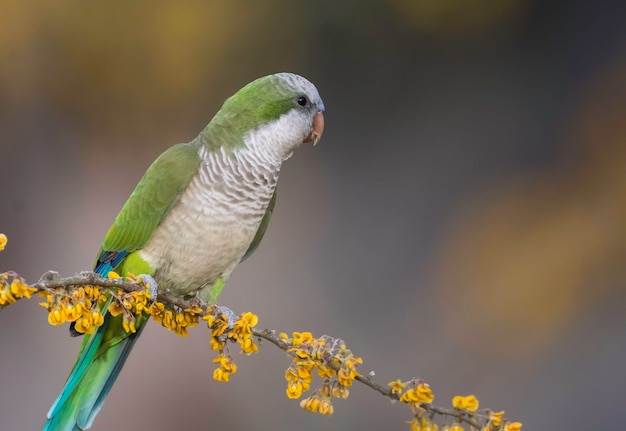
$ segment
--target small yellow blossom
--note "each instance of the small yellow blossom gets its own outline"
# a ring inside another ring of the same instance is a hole
[[[406,421],[406,423],[410,425],[410,431],[420,431],[421,429],[420,423],[418,419],[416,418],[414,418],[410,421]]]
[[[30,299],[32,294],[37,292],[37,288],[32,288],[21,279],[16,277],[12,282],[10,286],[11,293],[17,298],[26,297],[24,298]]]
[[[342,386],[334,386],[331,391],[331,395],[332,397],[346,399],[349,395],[349,390],[346,388]]]
[[[228,324],[227,317],[223,314],[218,315],[220,316],[215,317],[210,315],[207,319],[207,325],[212,331],[212,336],[218,337],[224,334],[228,328]]]
[[[388,386],[391,387],[391,393],[394,394],[400,394],[402,391],[406,386],[403,382],[398,379],[399,380],[393,381],[388,383]]]
[[[16,303],[16,299],[14,296],[10,291],[10,289],[4,289],[0,290],[0,305]]]
[[[258,316],[250,312],[243,313],[237,322],[241,322],[241,327],[244,328],[249,329],[255,326],[258,322]],[[237,326],[237,323],[234,325]]]
[[[331,397],[332,389],[330,382],[325,382],[322,386],[317,389],[315,393],[319,395],[319,397],[324,398],[329,398]]]
[[[479,406],[479,402],[477,398],[473,395],[469,395],[467,396],[455,396],[452,401],[453,406],[458,409],[463,409],[467,410],[471,412],[475,412]]]
[[[90,334],[94,332],[96,327],[101,325],[103,322],[103,316],[97,311],[87,313],[83,314],[75,323],[74,327],[76,331],[81,333]]]
[[[8,240],[6,235],[2,233],[0,233],[0,251],[4,250]]]
[[[336,374],[335,370],[334,370],[328,366],[322,363],[316,363],[316,367],[317,371],[319,377],[323,379],[331,378]]]
[[[241,346],[243,354],[249,354],[258,352],[258,347],[253,339],[252,329],[258,322],[258,317],[252,313],[246,312],[239,317],[234,324],[231,331],[228,334],[228,338],[236,341]],[[208,323],[214,332],[213,333],[214,338],[219,337],[228,329],[228,325],[226,321],[216,324],[214,320],[208,318]]]
[[[12,272],[8,272],[0,274],[0,305],[11,304],[22,298],[31,298],[32,294],[37,292],[37,288],[32,288],[27,284],[25,280],[18,275]]]
[[[311,332],[293,332],[293,343],[291,343],[295,346],[298,346],[309,342],[313,340],[313,337]]]
[[[80,305],[76,305],[70,304],[64,308],[65,314],[65,319],[70,322],[76,321],[82,314]]]
[[[211,337],[210,340],[210,346],[211,350],[218,351],[219,351],[223,350],[225,346],[225,342],[220,340],[219,339],[215,337]]]
[[[417,386],[415,390],[418,397],[418,401],[421,403],[430,403],[434,400],[434,396],[428,384],[423,382],[420,382]]]
[[[50,325],[60,325],[66,322],[60,310],[58,308],[50,311],[48,317],[48,321]]]
[[[119,274],[117,272],[113,271],[109,271],[106,278],[113,279],[121,278]]]
[[[300,403],[300,407],[308,411],[315,413],[319,413],[323,415],[333,415],[334,409],[330,399],[327,397],[322,398],[317,394],[310,397],[303,399]]]
[[[285,378],[287,381],[287,387],[286,392],[287,396],[291,399],[296,399],[300,397],[304,391],[309,390],[310,386],[311,380],[301,377],[301,370],[296,366],[293,365],[287,369],[285,373]]]
[[[320,399],[317,397],[309,397],[309,398],[302,399],[300,403],[300,407],[308,411],[315,413],[319,412],[320,403]]]
[[[464,431],[464,427],[458,423],[455,423],[449,427],[449,431]]]
[[[518,422],[510,422],[505,425],[505,431],[520,431],[522,427],[522,423]]]
[[[202,313],[202,309],[200,306],[196,305],[192,305],[191,307],[185,309],[184,311],[190,314],[195,315],[199,315]]]
[[[258,351],[258,347],[254,341],[249,338],[244,340],[241,344],[242,352],[246,354],[257,353]]]
[[[438,431],[438,426],[430,419],[426,418],[422,418],[421,429],[421,431]]]
[[[424,403],[430,403],[434,400],[434,396],[431,391],[429,385],[423,382],[419,382],[414,388],[408,390],[400,397],[400,401],[414,405],[418,405]]]
[[[153,320],[157,323],[162,323],[164,315],[165,305],[161,302],[153,302],[150,307],[149,312],[149,313],[152,317]]]
[[[213,363],[219,363],[219,368],[214,370],[213,377],[216,381],[228,382],[230,375],[235,374],[237,370],[237,367],[230,357],[223,354],[216,357],[213,361]]]
[[[501,411],[497,412],[492,412],[489,414],[489,418],[490,424],[497,428],[500,427],[505,411]]]
[[[114,317],[120,315],[124,310],[123,306],[116,300],[113,300],[110,304],[108,308],[108,312]]]
[[[214,380],[218,381],[227,382],[229,381],[230,373],[226,372],[220,368],[218,368],[214,370],[213,376]]]
[[[300,378],[303,380],[308,381],[312,381],[312,376],[311,369],[309,366],[305,365],[306,366],[298,366],[297,371],[299,379]]]
[[[125,331],[129,333],[136,333],[136,326],[135,328],[136,318],[131,314],[125,314],[123,317],[122,324]]]
[[[415,417],[410,421],[405,422],[410,425],[410,431],[437,431],[438,427],[430,418],[426,417],[419,418]],[[449,430],[449,427],[445,427],[446,430]]]
[[[95,286],[85,286],[83,290],[84,294],[89,298],[93,299],[97,299],[100,295],[100,288]]]
[[[347,370],[343,368],[342,368],[338,370],[337,374],[337,378],[340,384],[347,387],[351,386],[353,381],[356,376],[356,372],[353,370]]]
[[[302,394],[303,390],[303,385],[301,381],[297,380],[288,383],[286,391],[287,396],[291,399],[295,399],[299,398]]]
[[[163,313],[163,318],[162,325],[167,328],[171,330],[175,330],[176,326],[175,327],[176,324],[172,310],[168,309]]]
[[[332,415],[334,411],[334,409],[330,399],[325,399],[320,401],[319,412],[320,414],[325,415]]]
[[[94,310],[91,312],[93,323],[93,325],[97,327],[102,326],[104,323],[104,316],[98,310]]]

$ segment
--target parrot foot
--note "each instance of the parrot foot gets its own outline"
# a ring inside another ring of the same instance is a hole
[[[150,297],[149,303],[151,303],[157,300],[158,294],[158,285],[157,283],[151,275],[147,274],[140,274],[138,278],[138,279],[146,285],[149,289],[151,298]]]

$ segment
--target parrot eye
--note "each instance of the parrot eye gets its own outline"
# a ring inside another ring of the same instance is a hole
[[[298,104],[299,105],[303,107],[307,105],[308,101],[306,97],[304,96],[301,96],[297,97],[296,101]]]

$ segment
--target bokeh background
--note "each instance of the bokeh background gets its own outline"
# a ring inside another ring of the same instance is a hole
[[[317,148],[303,147],[284,166],[277,209],[262,246],[234,275],[220,300],[237,311],[252,310],[260,316],[260,326],[286,331],[305,330],[343,337],[381,382],[418,376],[430,383],[438,404],[449,405],[452,395],[475,393],[484,408],[503,409],[527,429],[620,429],[624,425],[626,342],[626,30],[626,4],[619,2],[512,0],[263,1],[42,1],[4,0],[0,17],[0,230],[9,236],[8,249],[0,254],[0,270],[15,270],[33,281],[50,268],[67,275],[89,268],[109,224],[150,162],[171,144],[192,139],[231,93],[254,78],[277,71],[297,71],[316,83],[327,107],[325,136]],[[228,385],[214,381],[207,332],[198,327],[184,340],[151,323],[136,346],[95,423],[93,430],[406,429],[409,410],[357,385],[347,401],[337,401],[333,418],[310,415],[284,396],[286,356],[267,344],[258,356],[238,358],[239,371]],[[69,338],[66,327],[50,327],[37,301],[24,301],[0,312],[0,430],[37,430],[68,375],[81,340]]]

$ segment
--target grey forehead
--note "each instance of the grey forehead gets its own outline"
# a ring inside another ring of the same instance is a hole
[[[324,110],[324,105],[315,85],[305,78],[299,75],[291,73],[278,73],[276,75],[285,85],[295,92],[302,92],[306,94],[312,102],[316,104],[320,110]]]

